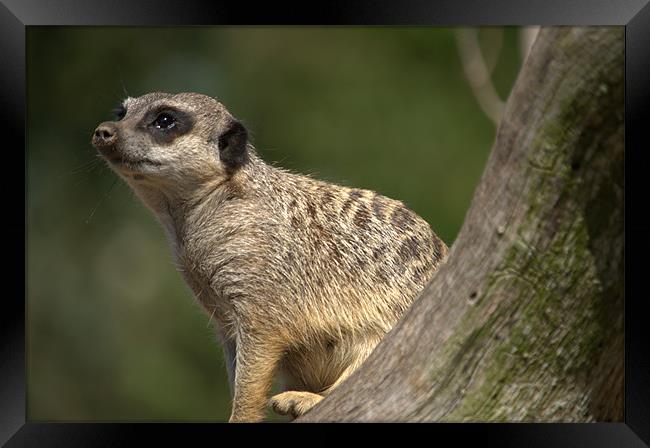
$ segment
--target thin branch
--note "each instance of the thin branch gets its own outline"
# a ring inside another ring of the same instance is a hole
[[[486,62],[481,50],[478,38],[478,33],[476,29],[461,29],[456,31],[456,40],[464,72],[474,95],[484,113],[497,125],[500,123],[504,108],[504,103],[498,95],[492,83],[490,74],[491,70]]]

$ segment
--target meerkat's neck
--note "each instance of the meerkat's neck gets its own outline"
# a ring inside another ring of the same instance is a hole
[[[190,218],[195,219],[203,213],[213,214],[218,212],[222,205],[229,201],[260,198],[267,200],[273,197],[273,187],[278,184],[279,177],[288,174],[282,170],[266,164],[259,156],[253,147],[249,146],[249,159],[247,163],[234,173],[226,178],[210,180],[194,188],[180,191],[176,190],[171,191],[139,185],[134,189],[143,202],[152,210],[162,225],[170,241],[174,246],[178,245],[185,231],[186,224]]]
[[[282,185],[286,183],[286,178],[290,173],[280,168],[275,167],[263,161],[251,145],[249,151],[250,158],[248,163],[242,167],[239,174],[242,176],[234,180],[242,191],[243,197],[252,198],[256,197],[267,201],[272,200],[276,197],[274,193],[278,185]]]

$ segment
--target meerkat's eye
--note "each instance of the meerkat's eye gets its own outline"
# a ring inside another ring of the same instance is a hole
[[[161,144],[169,144],[176,138],[187,133],[192,129],[194,122],[192,115],[184,111],[165,105],[161,105],[145,114],[138,126],[141,129],[146,129],[153,139]]]
[[[175,127],[176,121],[174,117],[168,113],[160,113],[156,118],[152,124],[158,129],[169,129]]]

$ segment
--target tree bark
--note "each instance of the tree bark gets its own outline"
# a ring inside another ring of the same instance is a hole
[[[511,92],[491,155],[460,232],[445,263],[394,329],[387,335],[363,366],[337,389],[298,421],[619,421],[623,420],[623,281],[624,39],[623,28],[561,28],[542,29]]]

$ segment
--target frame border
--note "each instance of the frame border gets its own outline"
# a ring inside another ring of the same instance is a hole
[[[27,198],[26,119],[26,26],[63,25],[97,26],[252,25],[447,25],[578,25],[625,26],[625,133],[626,137],[625,190],[625,235],[635,235],[635,244],[626,246],[625,317],[625,423],[568,424],[531,423],[410,425],[409,431],[433,431],[435,436],[451,437],[455,440],[498,440],[501,446],[595,446],[641,447],[650,442],[650,361],[644,341],[650,341],[649,327],[645,321],[647,306],[644,300],[646,270],[643,262],[650,250],[650,228],[638,205],[644,198],[643,151],[647,148],[644,128],[650,121],[650,7],[647,0],[584,0],[567,2],[562,0],[529,0],[524,6],[516,0],[491,0],[488,9],[480,0],[402,1],[398,7],[388,1],[363,0],[354,3],[337,0],[320,4],[267,2],[226,3],[195,0],[175,3],[171,0],[114,1],[62,0],[55,3],[35,0],[0,0],[0,54],[4,55],[0,70],[0,102],[5,125],[3,137],[10,140],[6,153],[20,161],[18,148],[23,148],[25,203]],[[23,222],[5,221],[5,238],[17,253],[23,233],[24,294],[5,294],[0,321],[0,442],[9,446],[113,446],[161,439],[185,441],[205,437],[219,440],[223,426],[202,423],[35,423],[26,421],[26,384],[25,325],[27,288],[26,237],[26,209]],[[20,177],[18,170],[0,175],[0,182],[5,191],[15,190],[13,175]],[[20,210],[19,198],[15,195],[8,200],[11,210]],[[9,278],[19,278],[18,266],[6,266]],[[391,425],[372,425],[372,432],[378,435]],[[313,425],[297,425],[293,431],[314,430]],[[249,425],[229,425],[228,430],[238,432]],[[282,426],[262,424],[258,428],[286,428]],[[637,207],[630,207],[630,198],[635,198]]]

